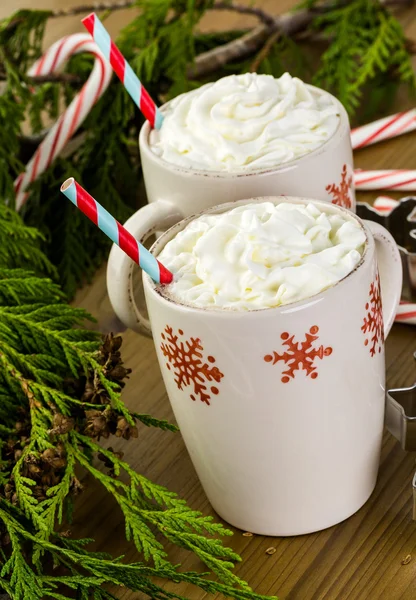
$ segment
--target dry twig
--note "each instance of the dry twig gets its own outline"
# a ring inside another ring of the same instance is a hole
[[[247,6],[236,4],[231,4],[227,2],[223,2],[219,1],[214,3],[213,8],[215,10],[223,10],[236,12],[242,14],[246,14],[257,17],[259,20],[261,22],[268,26],[273,26],[275,20],[273,16],[261,9],[253,6]]]
[[[79,84],[83,83],[83,79],[79,76],[75,74],[67,73],[50,73],[52,74],[28,77],[29,82],[35,85],[40,85],[44,83],[64,83]]]
[[[98,2],[91,4],[76,6],[70,8],[64,9],[60,9],[52,11],[51,17],[61,17],[72,16],[80,14],[86,14],[92,12],[97,12],[107,10],[113,11],[132,7],[134,4],[134,0],[122,0],[118,2]]]
[[[315,15],[324,13],[333,7],[331,2],[325,3],[311,10],[306,9],[282,14],[276,17],[259,8],[237,4],[229,4],[223,1],[218,1],[213,6],[213,10],[226,10],[257,17],[261,24],[245,33],[242,37],[212,49],[197,56],[187,72],[187,78],[192,79],[197,79],[207,76],[231,62],[244,59],[258,51],[258,55],[254,60],[250,70],[255,71],[260,63],[268,53],[281,34],[290,37],[306,32]],[[71,16],[96,11],[108,10],[112,11],[128,8],[134,5],[134,0],[120,0],[116,2],[104,1],[53,11],[50,16],[54,17]],[[74,75],[62,73],[33,78],[33,83],[57,82],[68,83],[81,83],[81,79]],[[394,8],[407,8],[414,5],[415,0],[382,0],[385,5]],[[416,53],[416,43],[409,39],[408,43],[411,53]],[[5,79],[4,75],[0,70],[0,80]],[[320,34],[313,33],[311,39]],[[10,25],[15,26],[14,20]]]
[[[105,1],[71,7],[71,8],[55,10],[51,12],[51,17],[58,17],[73,16],[90,12],[109,11],[119,10],[129,8],[134,6],[135,0],[120,0],[117,2]],[[219,1],[214,4],[213,8],[216,10],[225,10],[256,16],[262,22],[267,25],[272,25],[274,17],[263,10],[252,6],[247,6],[236,4],[229,4],[223,1]],[[413,6],[415,0],[384,0],[384,5],[395,8],[407,8]]]
[[[275,30],[270,36],[267,40],[262,48],[258,53],[251,64],[249,70],[251,72],[257,72],[260,65],[263,61],[269,54],[274,45],[279,39],[281,37],[281,33],[279,30]]]
[[[70,84],[79,85],[83,83],[83,79],[76,74],[66,73],[51,73],[53,74],[41,75],[32,77],[28,76],[27,79],[28,83],[35,85],[40,85],[46,83],[63,83]],[[0,68],[0,81],[7,80],[7,76],[5,71]]]
[[[312,9],[305,9],[293,12],[288,12],[275,17],[261,10],[234,4],[227,5],[223,2],[216,3],[213,8],[222,10],[226,8],[233,11],[256,15],[262,21],[261,25],[250,31],[240,38],[201,54],[197,56],[194,63],[188,70],[188,78],[197,79],[210,74],[233,60],[240,60],[259,50],[264,43],[276,32],[288,37],[294,36],[306,30],[317,15],[322,14],[333,8],[332,2],[328,1]],[[381,0],[390,7],[405,8],[414,5],[415,0]]]
[[[197,79],[212,73],[226,64],[234,60],[240,60],[250,55],[258,50],[275,31],[286,36],[292,36],[307,28],[317,13],[311,10],[301,10],[296,12],[285,13],[273,19],[273,25],[268,25],[262,24],[247,33],[242,37],[201,54],[197,56],[194,63],[188,70],[188,77],[191,79]]]

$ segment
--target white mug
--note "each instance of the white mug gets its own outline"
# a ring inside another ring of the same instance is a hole
[[[146,122],[140,131],[139,142],[144,179],[149,204],[141,208],[124,225],[133,236],[143,242],[154,233],[163,231],[182,219],[223,202],[237,201],[253,196],[283,195],[310,197],[340,205],[355,211],[355,196],[353,184],[353,162],[348,115],[339,101],[333,98],[339,110],[339,125],[333,136],[320,147],[299,158],[273,168],[251,170],[246,172],[202,171],[180,167],[167,162],[152,152],[149,145],[150,124]],[[148,333],[148,324],[144,329],[140,327],[129,304],[121,301],[127,294],[112,294],[112,285],[109,289],[110,300],[117,316],[128,327],[142,333]],[[114,287],[125,286],[132,266],[128,257],[118,263],[119,273],[115,273],[112,267],[112,255],[110,255],[109,269],[117,281]],[[328,94],[318,88],[307,86],[315,94]],[[160,110],[167,108],[169,102]]]
[[[147,275],[143,274],[143,284],[158,358],[166,389],[184,440],[204,489],[214,509],[224,520],[241,529],[260,534],[285,536],[303,534],[329,527],[349,517],[366,502],[376,483],[384,419],[385,383],[384,339],[391,327],[400,298],[402,279],[400,255],[393,238],[381,225],[354,217],[365,231],[367,242],[361,261],[349,275],[332,287],[308,299],[275,308],[250,311],[191,308],[165,298]],[[306,202],[310,200],[283,197],[252,199],[232,204],[228,203],[203,212],[219,213],[248,202]],[[159,238],[151,249],[155,256],[192,218],[177,224]],[[322,211],[347,213],[345,209],[312,200]]]

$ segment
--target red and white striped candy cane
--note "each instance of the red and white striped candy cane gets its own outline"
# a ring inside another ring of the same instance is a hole
[[[416,304],[404,301],[401,301],[396,313],[395,322],[407,324],[416,325]]]
[[[39,60],[35,62],[28,72],[29,76],[47,75],[59,71],[67,60],[75,54],[86,52],[95,56],[95,62],[90,75],[83,87],[54,125],[40,145],[27,165],[24,172],[19,175],[15,182],[16,202],[16,209],[19,210],[28,198],[27,188],[40,174],[44,172],[58,155],[82,123],[95,103],[108,87],[112,73],[111,67],[102,54],[98,47],[88,34],[73,34],[65,37],[53,44]]]
[[[355,189],[360,190],[387,190],[410,191],[416,191],[416,170],[397,169],[395,170],[380,170],[368,171],[357,169],[354,173],[354,181]]]
[[[399,113],[377,120],[373,122],[356,128],[351,131],[351,140],[353,149],[359,149],[378,142],[395,137],[402,134],[407,133],[416,129],[416,109],[413,109]]]
[[[386,215],[390,214],[393,210],[395,208],[399,205],[399,201],[398,201],[387,196],[378,196],[373,204],[373,208],[377,210],[381,214]]]

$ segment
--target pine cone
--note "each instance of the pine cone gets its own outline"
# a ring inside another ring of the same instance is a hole
[[[63,450],[58,447],[56,448],[49,448],[42,453],[42,459],[45,463],[49,464],[52,469],[57,470],[61,469],[65,467],[67,463],[66,464],[65,454]]]
[[[15,492],[15,489],[14,484],[13,484],[9,482],[4,487],[4,495],[7,500],[11,500]]]
[[[107,438],[116,432],[117,414],[108,406],[104,411],[94,410],[94,409],[85,411],[86,419],[86,426],[84,430],[84,434],[99,440],[101,436]]]
[[[131,373],[131,369],[128,369],[123,366],[120,364],[111,369],[107,374],[107,377],[113,380],[117,381],[117,383],[118,383],[128,376]]]
[[[53,428],[49,430],[49,435],[62,435],[67,433],[74,428],[75,423],[74,419],[66,416],[60,413],[55,413],[53,420]]]
[[[33,478],[35,478],[39,476],[41,472],[41,468],[38,465],[34,464],[28,464],[27,469],[29,475]]]
[[[74,476],[71,482],[71,485],[70,490],[71,488],[71,493],[75,496],[79,494],[79,493],[83,491],[84,487],[79,480],[75,477]]]
[[[96,391],[93,384],[90,380],[87,380],[86,382],[84,391],[80,399],[84,402],[92,403],[94,402],[94,398],[96,394]]]
[[[10,461],[14,465],[20,458],[22,454],[22,448],[25,444],[27,439],[24,435],[22,438],[18,439],[9,438],[3,447],[3,459]]]
[[[121,346],[123,341],[121,336],[114,336],[113,332],[103,336],[103,342],[100,351],[103,356],[107,356],[119,350]]]
[[[33,494],[36,499],[40,502],[43,500],[45,500],[47,498],[46,493],[46,491],[44,487],[39,485],[35,485],[33,489]]]
[[[86,420],[86,426],[84,430],[84,434],[94,438],[97,437],[98,439],[102,436],[108,438],[109,434],[107,422],[101,411],[97,410],[85,410]]]
[[[31,426],[30,421],[27,414],[24,410],[19,411],[22,417],[15,424],[15,430],[18,436],[20,437],[24,436],[28,436],[30,433]]]
[[[109,335],[105,336],[100,351],[99,363],[104,366],[105,374],[107,378],[116,383],[122,388],[125,384],[123,380],[131,373],[131,369],[125,368],[119,350],[123,341],[120,335],[115,337],[110,333]]]
[[[124,367],[121,357],[120,349],[122,342],[121,336],[116,336],[110,334],[103,337],[103,341],[98,353],[97,360],[99,364],[103,367],[104,375],[111,381],[117,383],[120,389],[125,385],[123,380],[128,376],[131,370]],[[74,396],[83,402],[91,404],[106,405],[110,403],[110,399],[108,393],[102,386],[100,379],[94,371],[90,371],[86,377],[83,372],[78,379],[76,378],[69,378],[64,381],[64,389],[67,394]],[[80,406],[73,409],[72,416],[77,422],[84,417],[84,409]],[[90,433],[87,435],[91,435],[91,429],[89,429]]]
[[[81,401],[96,404],[108,404],[109,398],[107,391],[101,386],[101,382],[97,381],[95,385],[92,381],[88,380],[85,386],[85,390],[81,397]]]
[[[114,470],[114,466],[112,461],[107,456],[102,453],[98,453],[97,458],[104,463],[105,466],[108,470],[108,474],[112,477],[116,477]],[[115,451],[112,447],[108,447],[108,451],[113,453],[115,457],[121,460],[123,458],[124,454],[124,453],[120,451]]]
[[[50,471],[50,472],[43,474],[41,478],[41,483],[43,487],[47,489],[51,487],[53,487],[59,483],[60,479],[60,477],[56,474],[54,472]]]
[[[138,431],[137,427],[129,424],[125,417],[119,416],[117,423],[117,427],[115,435],[118,437],[121,437],[127,440],[131,437],[136,438],[138,437]]]

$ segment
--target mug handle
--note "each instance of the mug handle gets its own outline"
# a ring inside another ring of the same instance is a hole
[[[108,259],[106,279],[108,295],[114,311],[119,319],[126,327],[144,335],[151,336],[151,328],[149,320],[142,314],[134,299],[132,282],[134,263],[117,245],[113,244]],[[172,202],[159,200],[141,208],[127,220],[124,226],[136,239],[143,243],[153,234],[157,231],[165,231],[185,217]],[[142,283],[141,277],[138,289],[139,294],[144,298]]]
[[[387,337],[394,322],[401,295],[403,274],[402,273],[402,264],[399,250],[393,236],[381,225],[373,221],[364,220],[364,222],[373,235],[376,246],[377,259],[379,270],[383,311],[384,329],[384,337]]]

